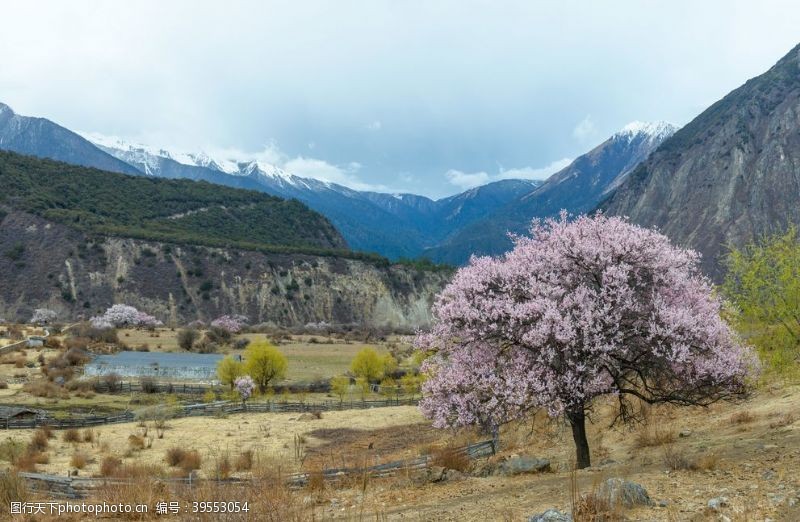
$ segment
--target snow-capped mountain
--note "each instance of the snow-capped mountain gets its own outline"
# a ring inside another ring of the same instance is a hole
[[[519,234],[527,232],[532,218],[556,216],[563,208],[574,214],[590,212],[644,160],[678,129],[667,122],[646,123],[632,122],[590,151],[576,159],[569,165],[549,178],[539,187],[510,202],[476,222],[464,227],[440,245],[424,253],[436,261],[458,264],[466,262],[472,254],[499,254],[511,248],[512,244],[507,235],[508,231]]]
[[[504,180],[471,189],[457,195],[437,200],[414,194],[392,194],[356,190],[330,182],[298,176],[274,164],[228,154],[180,151],[130,142],[123,139],[92,133],[78,134],[45,119],[18,116],[7,106],[0,104],[0,148],[123,173],[168,178],[183,178],[263,192],[284,198],[294,198],[323,214],[335,225],[353,249],[377,252],[391,258],[420,256],[424,252],[436,260],[457,263],[465,262],[471,253],[498,253],[509,247],[506,231],[524,232],[531,218],[551,215],[563,208],[575,213],[589,211],[661,142],[674,132],[675,127],[663,122],[650,123],[632,122],[602,144],[544,182],[527,180]]]

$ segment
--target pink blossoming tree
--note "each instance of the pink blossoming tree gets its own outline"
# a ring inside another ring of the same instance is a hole
[[[434,304],[434,327],[417,337],[418,348],[437,351],[422,367],[427,376],[421,408],[437,427],[478,425],[496,434],[500,425],[544,408],[551,417],[564,417],[571,427],[576,448],[576,464],[580,469],[591,465],[585,422],[596,396],[614,396],[620,409],[615,421],[629,422],[637,418],[636,398],[647,404],[707,405],[720,400],[732,400],[746,396],[748,375],[758,369],[758,362],[720,317],[721,303],[709,281],[698,271],[699,254],[675,247],[662,234],[630,224],[622,218],[599,215],[568,220],[565,212],[559,220],[533,221],[532,236],[516,238],[514,250],[499,258],[473,258],[467,267],[460,269]]]
[[[248,323],[248,317],[241,315],[223,315],[212,321],[210,325],[213,328],[218,328],[232,334],[238,334]]]
[[[106,310],[103,315],[94,317],[90,319],[90,323],[94,328],[103,329],[128,326],[129,327],[153,328],[164,325],[163,323],[147,313],[138,310],[133,306],[121,304],[115,304]]]

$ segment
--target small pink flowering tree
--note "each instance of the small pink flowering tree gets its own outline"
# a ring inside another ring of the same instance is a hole
[[[147,313],[138,310],[132,306],[121,304],[115,304],[106,310],[102,315],[91,318],[90,322],[94,328],[102,329],[128,326],[130,327],[153,328],[164,325],[163,323]]]
[[[210,325],[213,328],[217,328],[225,331],[231,334],[238,334],[248,323],[248,317],[241,315],[223,315],[212,321]]]
[[[533,221],[532,237],[515,238],[516,248],[501,258],[473,258],[468,266],[459,270],[434,303],[434,327],[417,337],[417,347],[437,352],[422,365],[428,376],[420,409],[438,426],[480,425],[495,434],[501,424],[544,408],[551,417],[564,417],[572,428],[579,469],[591,465],[585,422],[596,396],[615,396],[619,409],[615,421],[637,421],[636,398],[647,404],[707,405],[720,400],[732,400],[746,396],[749,372],[757,371],[757,361],[720,317],[721,303],[708,280],[698,271],[699,254],[673,246],[664,235],[628,223],[625,219],[600,215],[569,220],[564,212],[559,220]]]
[[[256,385],[253,379],[249,375],[245,375],[236,378],[234,382],[234,386],[236,390],[239,394],[244,405],[246,402],[252,395],[255,389]]]

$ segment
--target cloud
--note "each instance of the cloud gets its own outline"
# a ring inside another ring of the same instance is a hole
[[[590,114],[589,114],[579,122],[573,129],[572,133],[574,138],[582,142],[588,141],[596,136],[598,132],[594,122]]]
[[[450,183],[465,190],[471,188],[488,183],[490,178],[489,174],[484,171],[472,173],[467,173],[459,170],[451,169],[446,172],[445,175]]]
[[[546,166],[537,168],[528,166],[526,167],[507,169],[500,168],[499,172],[493,175],[483,171],[469,173],[454,169],[449,170],[444,174],[450,183],[465,190],[492,182],[507,179],[543,180],[555,173],[564,168],[573,161],[568,158],[563,158],[552,162]]]

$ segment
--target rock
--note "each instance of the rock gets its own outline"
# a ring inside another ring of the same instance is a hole
[[[484,460],[476,463],[473,468],[472,475],[476,477],[487,477],[495,473],[497,469],[497,463],[486,460]]]
[[[451,469],[447,469],[443,475],[442,480],[445,481],[456,481],[463,480],[466,478],[465,474],[457,470]]]
[[[684,429],[679,432],[679,436],[680,438],[684,438],[688,437],[692,434],[692,430],[688,429]]]
[[[445,478],[445,474],[446,468],[439,466],[431,466],[427,471],[427,478],[428,482],[441,482]]]
[[[662,500],[658,502],[658,506],[663,508],[664,507],[668,507],[669,505],[669,501],[667,500]]]
[[[538,473],[550,470],[550,461],[547,459],[541,459],[532,457],[520,456],[513,456],[499,464],[496,473],[501,474],[506,476],[510,476],[527,473]]]
[[[765,480],[771,480],[775,478],[776,474],[774,470],[770,469],[767,470],[762,473],[762,478]]]
[[[636,505],[644,505],[651,506],[653,503],[644,487],[638,484],[618,478],[610,478],[601,484],[597,492],[597,496],[603,499],[613,506],[621,505],[625,507],[632,507]]]
[[[301,414],[297,419],[297,420],[302,421],[306,421],[315,420],[319,419],[319,417],[312,413],[308,412]]]
[[[528,522],[574,522],[571,514],[562,512],[555,509],[549,509],[539,514],[533,515],[528,518]]]
[[[707,507],[713,510],[718,510],[722,507],[726,507],[728,505],[728,501],[727,497],[722,496],[720,497],[716,497],[709,500],[707,504]]]

